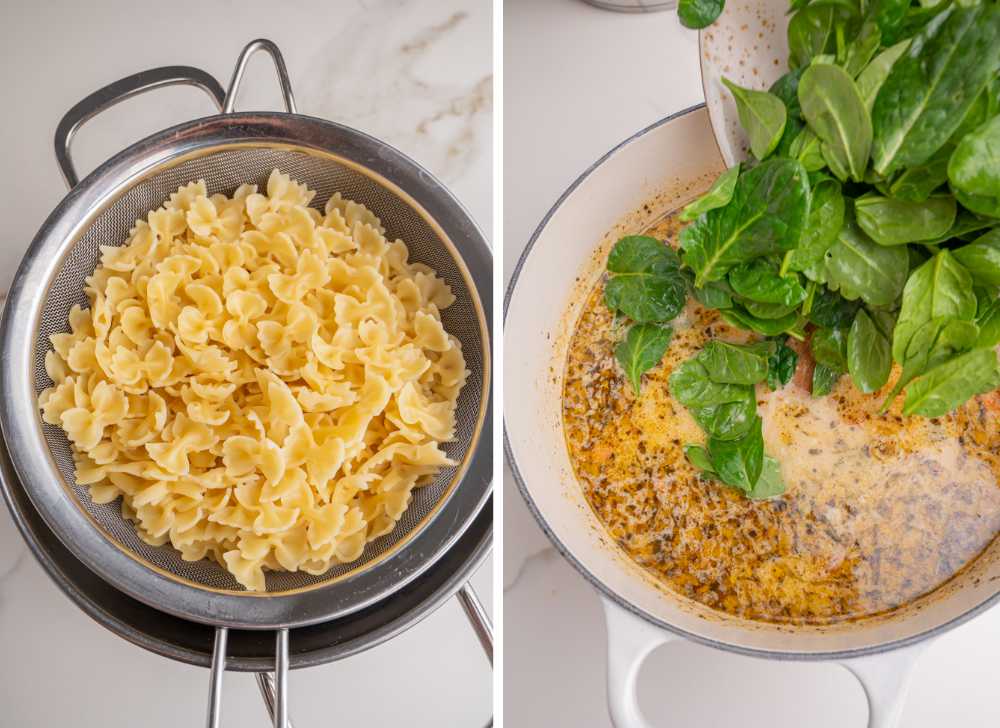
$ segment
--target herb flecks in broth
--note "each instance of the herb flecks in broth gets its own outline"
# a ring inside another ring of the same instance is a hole
[[[778,391],[760,382],[754,393],[766,453],[776,461],[787,490],[781,497],[757,502],[701,476],[685,455],[684,445],[705,443],[703,430],[685,408],[670,395],[668,380],[676,368],[715,339],[748,344],[755,336],[725,323],[718,312],[691,301],[672,323],[674,334],[663,360],[645,372],[641,396],[636,396],[614,355],[623,328],[603,302],[603,282],[594,289],[575,328],[568,355],[562,406],[567,444],[576,474],[592,507],[613,538],[634,559],[674,591],[716,609],[750,619],[786,623],[826,624],[890,611],[938,588],[974,559],[1000,531],[1000,424],[1000,398],[994,393],[977,396],[941,418],[903,417],[899,400],[886,415],[877,412],[886,391],[900,374],[897,365],[883,389],[866,395],[847,378],[838,376],[828,397],[818,399],[809,393],[813,362],[806,343],[773,353]],[[854,318],[857,309],[817,298],[812,312],[827,325]],[[648,233],[662,240],[676,240],[679,223],[671,217]]]

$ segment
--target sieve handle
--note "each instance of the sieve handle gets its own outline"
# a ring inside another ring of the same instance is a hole
[[[241,52],[222,105],[222,113],[234,113],[236,99],[249,59],[258,52],[263,51],[270,56],[274,64],[280,88],[286,109],[291,115],[297,113],[296,107],[286,66],[282,55],[275,43],[266,39],[256,39],[248,44]]]
[[[218,108],[222,109],[226,98],[224,90],[216,79],[204,71],[188,66],[167,66],[137,73],[112,83],[91,94],[76,104],[64,115],[56,129],[54,141],[56,158],[62,174],[69,188],[75,187],[80,182],[70,154],[70,146],[75,134],[83,124],[98,114],[129,98],[151,90],[173,85],[190,85],[198,87],[210,95]]]

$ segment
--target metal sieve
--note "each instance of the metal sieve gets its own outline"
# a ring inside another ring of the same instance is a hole
[[[69,110],[56,131],[56,156],[71,191],[44,223],[17,271],[0,324],[0,424],[20,480],[43,519],[79,560],[115,587],[146,604],[176,616],[217,626],[208,725],[216,725],[228,628],[277,629],[275,725],[285,726],[288,629],[333,619],[372,605],[417,578],[446,552],[476,516],[491,493],[490,355],[491,257],[484,238],[461,205],[428,172],[396,150],[363,133],[331,122],[297,114],[284,63],[275,44],[259,39],[242,50],[227,93],[210,75],[190,67],[167,67],[136,74],[97,91]],[[274,167],[315,189],[318,205],[336,191],[370,208],[382,221],[389,239],[401,238],[408,244],[411,259],[432,267],[449,285],[458,300],[441,314],[445,329],[460,340],[470,376],[458,400],[456,436],[444,449],[459,465],[441,471],[434,481],[415,490],[411,504],[394,531],[368,544],[360,559],[315,576],[299,572],[267,572],[265,593],[247,593],[224,568],[210,561],[185,562],[171,546],[152,547],[141,541],[116,504],[93,504],[85,487],[75,483],[69,443],[61,429],[41,423],[36,396],[50,384],[43,367],[51,333],[68,330],[67,317],[72,304],[87,305],[82,281],[98,265],[99,245],[121,244],[135,220],[161,205],[179,185],[203,178],[211,192],[231,193],[244,182],[263,186]],[[178,125],[140,141],[109,160],[79,183],[68,150],[74,131],[89,118],[132,95],[170,84],[194,84],[210,94],[223,113]],[[262,49],[275,61],[287,112],[232,113],[248,57]],[[482,639],[489,639],[488,624],[467,609]]]

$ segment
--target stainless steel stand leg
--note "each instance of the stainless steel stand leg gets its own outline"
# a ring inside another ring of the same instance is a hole
[[[491,621],[482,603],[476,594],[470,582],[466,582],[457,594],[460,603],[479,640],[482,647],[492,666],[493,662],[493,629]]]
[[[221,704],[222,682],[225,669],[228,629],[224,627],[218,627],[216,630],[210,678],[210,687],[208,703],[207,728],[219,728],[221,715]]]
[[[270,673],[257,673],[255,676],[262,698],[268,711],[269,717],[273,723],[275,715],[275,691],[273,677]],[[286,728],[294,728],[293,722],[289,719],[286,724]]]

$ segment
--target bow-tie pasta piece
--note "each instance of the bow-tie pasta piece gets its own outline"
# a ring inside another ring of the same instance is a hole
[[[84,282],[89,306],[70,309],[67,332],[51,335],[44,368],[52,383],[38,398],[43,423],[63,429],[72,447],[77,480],[99,504],[119,500],[121,512],[147,544],[177,548],[184,560],[214,559],[247,590],[266,590],[268,570],[284,569],[320,574],[361,557],[368,542],[392,531],[409,506],[412,490],[453,464],[440,446],[454,437],[456,400],[468,374],[458,341],[445,332],[439,312],[455,301],[449,286],[428,267],[411,261],[404,241],[388,241],[378,216],[336,192],[321,210],[312,207],[314,191],[274,169],[263,188],[243,184],[230,195],[211,193],[203,179],[183,186],[133,227],[124,243],[101,245],[100,265]]]

